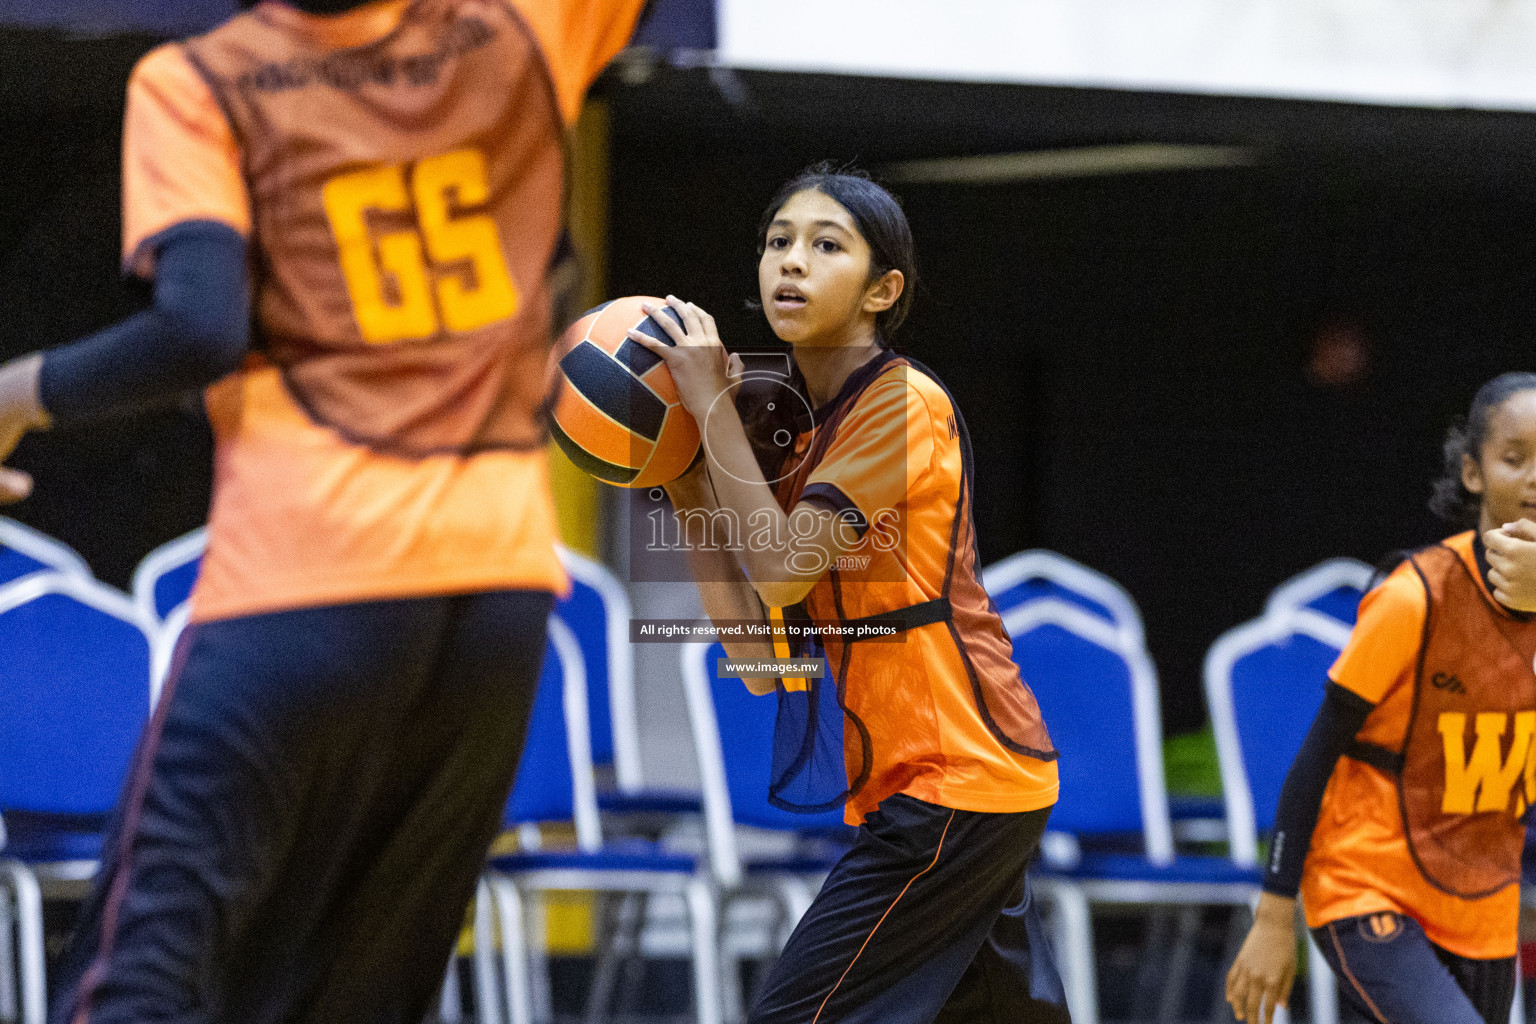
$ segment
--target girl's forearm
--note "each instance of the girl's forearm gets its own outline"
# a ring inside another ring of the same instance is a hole
[[[771,537],[782,538],[788,536],[788,517],[765,481],[738,414],[733,407],[724,407],[709,417],[708,450],[718,468],[709,475],[717,504],[734,512],[746,531],[756,533],[766,530]],[[745,577],[754,584],[772,584],[793,578],[785,553],[772,546],[759,550],[747,544],[741,554]]]
[[[767,617],[754,589],[730,550],[705,544],[687,545],[687,556],[706,613],[715,624],[767,622]],[[698,471],[667,486],[667,490],[678,513],[693,509],[711,512],[718,507],[708,474]],[[773,657],[773,647],[770,641],[745,637],[734,637],[722,642],[730,656],[744,658]]]

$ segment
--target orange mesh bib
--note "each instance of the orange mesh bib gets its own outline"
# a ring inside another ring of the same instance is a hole
[[[186,53],[222,105],[242,150],[253,212],[252,260],[256,336],[301,406],[317,421],[375,449],[409,455],[542,445],[551,315],[546,279],[560,233],[565,183],[562,129],[552,83],[533,35],[512,8],[495,0],[420,0],[406,7],[396,28],[374,44],[348,49],[329,48],[297,28],[252,10],[185,44]]]
[[[1523,815],[1536,794],[1536,743],[1536,621],[1516,619],[1494,606],[1457,552],[1438,544],[1409,558],[1428,595],[1426,620],[1411,716],[1402,752],[1395,756],[1400,802],[1409,849],[1424,878],[1443,891],[1467,899],[1486,897],[1519,881],[1524,836]],[[1360,759],[1381,765],[1368,754]]]
[[[823,810],[859,793],[869,779],[875,759],[871,744],[878,741],[855,710],[859,702],[849,695],[850,677],[866,690],[863,699],[896,699],[896,693],[917,693],[929,687],[934,666],[913,658],[905,644],[858,638],[861,630],[877,627],[900,634],[924,628],[943,631],[976,712],[996,741],[1009,751],[1047,762],[1057,758],[1036,699],[1011,658],[1011,642],[980,579],[972,513],[972,460],[968,434],[956,408],[952,426],[961,448],[962,468],[954,516],[950,526],[941,596],[912,605],[895,597],[900,588],[887,581],[871,581],[834,565],[800,604],[782,611],[786,620],[812,623],[823,629],[821,637],[841,713],[846,792],[831,795],[815,779],[833,777],[815,765],[816,751],[829,745],[816,734],[828,724],[816,716],[833,703],[815,693],[823,681],[809,680],[808,712],[794,721],[803,736],[776,736],[776,762],[770,792],[775,805],[798,811]],[[914,361],[886,351],[864,370],[864,384],[845,395],[814,426],[813,439],[803,458],[776,485],[776,496],[785,511],[793,509],[843,423],[867,388],[892,368],[938,379]],[[849,588],[862,588],[864,600],[852,601]],[[864,614],[850,617],[848,608],[858,606]],[[781,732],[785,721],[781,683]]]

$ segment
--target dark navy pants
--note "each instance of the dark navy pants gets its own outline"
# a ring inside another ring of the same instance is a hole
[[[498,593],[364,603],[238,618],[190,627],[141,745],[108,839],[104,868],[61,967],[54,1024],[353,1022],[365,1024],[420,1024],[441,981],[516,770],[544,650],[551,595],[539,592]]]
[[[853,849],[839,862],[777,960],[750,1015],[751,1024],[1054,1024],[1070,1021],[1063,989],[1024,871],[1043,833],[1050,809],[1014,814],[993,814],[953,810],[900,795],[886,799],[859,829]]]
[[[1367,1020],[1384,1024],[1508,1024],[1515,988],[1516,957],[1480,961],[1459,956],[1431,943],[1416,920],[1395,913],[1379,913],[1338,920],[1313,930],[1315,940],[1337,976],[1341,988],[1352,1005]]]

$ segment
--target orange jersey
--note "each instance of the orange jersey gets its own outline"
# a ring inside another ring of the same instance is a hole
[[[1405,832],[1397,780],[1390,774],[1348,756],[1337,761],[1325,793],[1303,874],[1301,896],[1309,927],[1385,910],[1405,914],[1420,923],[1431,941],[1458,955],[1481,960],[1515,955],[1520,887],[1514,883],[1483,899],[1463,899],[1431,883],[1416,862]],[[1402,750],[1414,712],[1415,692],[1428,609],[1425,587],[1411,565],[1405,563],[1363,599],[1352,638],[1329,673],[1332,680],[1375,705],[1357,738],[1364,743],[1394,751]],[[1459,556],[1485,596],[1470,531],[1444,542]]]
[[[543,451],[492,450],[469,454],[384,454],[315,419],[316,403],[295,401],[292,379],[265,357],[252,356],[244,370],[210,387],[206,399],[217,442],[209,548],[193,598],[193,618],[199,621],[323,604],[505,588],[563,589],[567,583],[554,551],[556,523]],[[166,229],[190,220],[217,220],[248,236],[259,282],[298,280],[294,267],[336,264],[342,307],[328,296],[305,318],[279,315],[296,304],[257,302],[256,337],[269,327],[312,321],[327,330],[349,316],[366,342],[384,347],[415,339],[379,334],[411,309],[410,268],[427,260],[447,260],[426,308],[451,333],[472,310],[496,299],[487,268],[534,277],[543,267],[492,266],[467,236],[478,225],[476,189],[444,177],[442,215],[408,204],[421,224],[381,222],[395,210],[382,192],[353,219],[375,236],[359,242],[337,226],[337,196],[287,195],[270,187],[272,167],[251,163],[274,152],[243,139],[203,68],[194,66],[194,43],[156,48],[141,61],[130,80],[124,134],[124,261],[131,273],[153,275],[152,244]],[[547,130],[562,134],[579,111],[586,87],[632,32],[643,0],[519,0],[504,10],[530,37],[534,53],[519,78],[485,82],[484,87],[539,88],[550,102],[528,104],[526,116],[556,120]],[[403,25],[423,10],[451,21],[464,9],[487,8],[483,0],[381,0],[337,17],[315,17],[271,1],[237,17],[261,21],[252,46],[279,39],[317,57],[300,63],[286,49],[258,72],[285,79],[309,67],[324,75],[351,68],[348,51],[370,52],[408,37]],[[483,38],[460,27],[438,47],[394,62],[387,82],[419,86],[451,62],[487,52]],[[327,117],[327,103],[356,103],[358,95],[328,80],[314,89],[316,119]],[[275,208],[290,200],[311,215],[268,242]],[[421,152],[421,161],[453,162],[456,141],[430,134],[436,120],[419,135],[445,154]],[[525,364],[510,380],[543,380],[544,351],[517,355]],[[473,132],[476,89],[455,92]],[[492,171],[486,207],[495,210],[496,189],[516,176]],[[394,156],[410,148],[410,141],[391,136],[378,147]],[[516,281],[524,294],[543,299],[543,281]],[[430,198],[416,175],[409,178],[415,199]],[[503,250],[516,253],[525,239],[503,236]],[[367,137],[348,139],[363,154]]]
[[[846,769],[851,790],[845,818],[856,825],[884,798],[899,793],[967,812],[1022,812],[1054,805],[1059,787],[1055,756],[1034,700],[1012,661],[1010,641],[979,582],[969,504],[968,458],[958,417],[947,392],[934,378],[906,360],[884,352],[851,375],[841,394],[815,415],[815,430],[799,435],[791,473],[779,485],[780,502],[790,509],[802,498],[830,505],[867,525],[862,542],[830,569],[805,601],[806,614],[820,625],[926,608],[940,610],[892,640],[824,641],[851,724],[844,727]]]

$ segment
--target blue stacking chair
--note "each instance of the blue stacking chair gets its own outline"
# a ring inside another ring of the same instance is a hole
[[[201,560],[207,544],[207,528],[200,528],[156,548],[144,557],[136,568],[132,582],[132,590],[135,602],[146,621],[164,622],[189,599],[199,571]]]
[[[1306,588],[1290,586],[1308,575],[1303,574],[1275,592],[1263,616],[1221,635],[1208,651],[1204,669],[1204,685],[1216,740],[1234,863],[1250,867],[1258,864],[1257,836],[1272,830],[1284,779],[1322,702],[1328,670],[1348,640],[1355,613],[1339,590],[1354,590],[1357,605],[1360,589],[1368,584],[1370,569],[1353,573],[1354,582]],[[1309,986],[1314,1021],[1331,1024],[1338,1020],[1337,993],[1332,972],[1314,944],[1309,941]]]
[[[606,567],[561,546],[559,556],[572,582],[571,594],[557,603],[556,614],[569,626],[580,648],[588,682],[592,761],[599,774],[598,800],[601,811],[631,815],[700,814],[701,804],[697,794],[645,786],[641,761],[632,647],[628,631],[633,612],[623,586]],[[611,785],[603,785],[605,775],[611,776]]]
[[[21,942],[23,1021],[42,1020],[42,951],[40,910],[38,880],[65,882],[89,878],[97,868],[106,821],[117,800],[150,707],[155,637],[126,596],[92,579],[72,572],[37,572],[0,586],[0,769],[0,810],[7,824],[4,876],[22,914]]]
[[[85,577],[93,575],[83,558],[71,548],[59,541],[9,518],[0,517],[0,584],[40,571],[57,571]]]
[[[6,838],[3,820],[0,820],[0,1018],[19,1021],[23,1024],[45,1024],[46,1005],[45,954],[41,890],[35,876],[23,862],[5,855]],[[13,929],[17,941],[12,941]]]
[[[1036,695],[1060,756],[1061,796],[1051,818],[1052,835],[1042,844],[1044,859],[1037,875],[1042,895],[1064,900],[1073,917],[1087,918],[1081,903],[1185,907],[1250,903],[1257,888],[1258,873],[1223,858],[1176,855],[1163,773],[1157,673],[1146,650],[1139,612],[1128,594],[1106,577],[1052,552],[1026,552],[987,570],[983,581],[992,587],[1022,675]],[[1096,1021],[1090,926],[1085,920],[1059,923],[1064,977],[1075,1020]],[[1167,973],[1176,980],[1187,968],[1192,949],[1181,941]],[[1165,1000],[1179,997],[1182,982],[1165,985]]]
[[[983,584],[1001,612],[1041,597],[1052,597],[1081,607],[1123,631],[1128,649],[1145,647],[1144,628],[1139,610],[1130,595],[1115,580],[1058,553],[1043,549],[1033,549],[1010,556],[984,570]],[[1219,799],[1183,796],[1169,799],[1170,814],[1179,837],[1220,840],[1226,838]]]
[[[1057,552],[1041,549],[1032,549],[1008,557],[983,569],[983,586],[999,610],[1004,611],[1040,598],[1050,597],[1078,606],[1125,631],[1130,639],[1137,643],[1144,643],[1142,620],[1134,601],[1114,580]]]
[[[539,682],[522,758],[504,822],[509,828],[554,821],[574,823],[576,838],[575,850],[532,849],[492,859],[475,907],[477,992],[483,1021],[502,1021],[502,991],[512,1024],[526,1024],[534,1017],[522,907],[524,894],[552,890],[585,890],[679,896],[687,908],[691,937],[695,999],[699,1024],[720,1024],[716,886],[705,863],[693,855],[674,852],[643,839],[604,842],[591,760],[588,691],[580,645],[571,629],[558,617],[552,617],[544,669]],[[499,966],[493,956],[496,931],[500,931],[502,955]],[[494,982],[499,968],[502,984]]]
[[[0,811],[7,812],[9,855],[34,863],[93,862],[99,854],[100,827],[115,804],[151,704],[151,666],[155,657],[156,637],[126,596],[91,579],[63,573],[34,574],[0,588],[0,647],[5,653],[0,679]]]
[[[720,678],[714,669],[717,659],[727,656],[721,644],[696,642],[682,645],[681,674],[701,783],[707,848],[713,875],[724,894],[723,907],[742,897],[768,897],[777,905],[781,924],[776,940],[775,953],[804,913],[819,886],[852,842],[853,830],[845,824],[842,808],[813,813],[797,813],[774,806],[769,799],[778,698],[752,695],[738,677]],[[724,991],[727,1020],[737,1020],[745,1009],[739,970],[727,962]],[[764,835],[790,841],[773,843],[773,853],[743,852],[743,840]],[[841,717],[841,711],[834,705],[822,711]],[[829,684],[819,691],[829,697],[835,692]]]
[[[1351,558],[1335,558],[1327,560],[1292,577],[1273,591],[1267,600],[1265,609],[1267,613],[1289,608],[1309,608],[1351,626],[1355,623],[1358,604],[1377,574],[1373,567],[1364,562]]]

